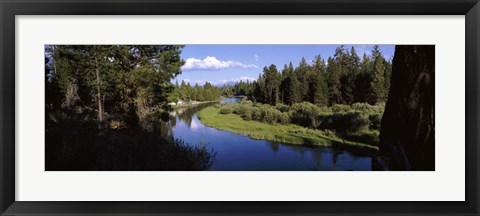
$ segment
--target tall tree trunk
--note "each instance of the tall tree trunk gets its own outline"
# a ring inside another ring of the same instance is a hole
[[[379,156],[375,157],[372,162],[372,169],[377,170],[435,170],[435,142],[434,138],[435,130],[435,96],[434,92],[435,68],[435,46],[431,45],[425,46],[397,45],[394,53],[390,90],[384,114],[382,120],[380,134],[380,152]]]
[[[97,87],[97,91],[98,109],[98,116],[99,122],[103,122],[103,112],[102,101],[101,86],[100,73],[99,68],[98,61],[97,57],[95,57],[96,75]]]

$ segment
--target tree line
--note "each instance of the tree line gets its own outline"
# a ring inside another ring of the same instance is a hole
[[[232,86],[225,86],[222,90],[223,94],[228,95],[238,95],[247,96],[254,101],[274,105],[279,103],[291,105],[297,103],[305,101],[320,106],[330,106],[334,104],[346,104],[350,105],[358,102],[362,103],[365,102],[372,105],[386,101],[390,85],[390,78],[392,69],[392,65],[390,61],[385,59],[380,50],[379,46],[374,46],[371,55],[364,54],[361,60],[353,46],[349,51],[342,45],[336,48],[334,56],[330,57],[326,61],[318,54],[311,65],[303,57],[298,66],[294,67],[290,61],[280,72],[274,64],[263,68],[263,73],[259,75],[258,80],[251,82],[240,82]]]
[[[177,103],[180,101],[186,102],[197,101],[214,101],[220,99],[221,93],[221,89],[214,86],[211,83],[207,82],[202,86],[197,83],[192,87],[190,83],[183,80],[179,86],[178,81],[176,81],[174,90],[172,94],[168,98],[169,102]]]

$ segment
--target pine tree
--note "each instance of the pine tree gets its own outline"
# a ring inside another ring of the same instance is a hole
[[[291,105],[299,102],[302,100],[301,96],[300,85],[299,80],[298,82],[297,76],[294,70],[292,62],[290,62],[284,73],[285,79],[283,80],[284,90],[284,103]]]
[[[344,53],[342,48],[338,55],[340,59],[340,63],[343,72],[341,76],[341,81],[342,85],[341,89],[343,102],[347,104],[352,104],[354,101],[355,79],[359,71],[359,62],[360,60],[353,46],[352,46],[351,50],[349,54]]]
[[[280,84],[281,80],[280,79],[280,75],[275,65],[271,64],[268,68],[264,66],[263,72],[263,76],[265,81],[266,95],[265,94],[266,99],[266,103],[273,105],[277,104],[280,100]]]
[[[295,70],[296,76],[299,82],[300,86],[302,86],[302,88],[300,88],[300,92],[301,100],[307,101],[308,99],[308,76],[309,66],[305,58],[303,56],[298,66]]]
[[[371,67],[372,63],[370,57],[365,53],[364,53],[361,64],[360,71],[355,80],[355,101],[358,102],[368,102],[370,93],[372,91],[371,88],[370,84],[372,81],[372,69]]]
[[[321,106],[328,106],[328,87],[324,78],[324,76],[326,69],[326,65],[324,60],[318,55],[317,55],[314,62],[314,67],[310,70],[308,82],[309,90],[308,96],[311,103]]]
[[[265,81],[262,75],[260,73],[256,83],[255,84],[254,94],[253,100],[257,102],[264,103],[266,103],[266,94]]]
[[[342,94],[340,88],[341,88],[340,75],[341,72],[338,65],[333,58],[329,57],[327,63],[328,61],[327,74],[327,80],[329,92],[329,101],[330,105],[335,104],[339,104],[343,103]]]
[[[372,52],[373,64],[373,74],[372,72],[373,77],[372,81],[370,85],[372,90],[369,101],[371,104],[375,104],[379,102],[383,102],[387,100],[386,99],[387,94],[385,82],[386,66],[385,61],[381,53],[380,49],[378,45],[375,45]]]

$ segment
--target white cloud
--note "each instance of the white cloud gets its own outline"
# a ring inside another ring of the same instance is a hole
[[[207,81],[197,80],[193,83],[195,83],[200,85],[204,85],[206,82]]]
[[[245,64],[237,61],[227,60],[220,60],[215,57],[209,56],[206,57],[206,58],[202,60],[194,58],[190,58],[186,59],[185,64],[182,66],[182,70],[216,70],[233,68],[244,69],[254,69],[258,68],[258,66],[253,64]]]
[[[239,78],[235,78],[231,80],[237,82],[238,82],[242,81],[247,82],[247,81],[252,82],[256,80],[256,78],[244,76],[243,76]]]
[[[256,53],[254,56],[255,57],[255,61],[259,61],[259,57],[260,58]]]
[[[192,130],[196,130],[200,128],[201,126],[202,128],[202,125],[199,121],[198,123],[198,119],[195,119],[191,121],[190,127]]]

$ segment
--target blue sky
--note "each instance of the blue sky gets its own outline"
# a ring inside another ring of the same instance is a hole
[[[182,74],[178,75],[174,81],[178,80],[179,84],[183,80],[192,84],[198,83],[202,86],[206,80],[215,85],[221,85],[227,82],[256,79],[262,71],[263,67],[274,63],[280,71],[284,65],[291,61],[296,67],[303,56],[308,62],[312,62],[316,55],[320,55],[325,60],[334,55],[335,49],[340,45],[186,45],[183,50],[181,56],[186,62],[182,69]],[[393,59],[394,49],[394,45],[383,45],[379,47],[387,60]],[[362,58],[364,52],[370,55],[373,45],[354,45],[357,53]],[[350,50],[352,45],[345,45],[346,49]]]

